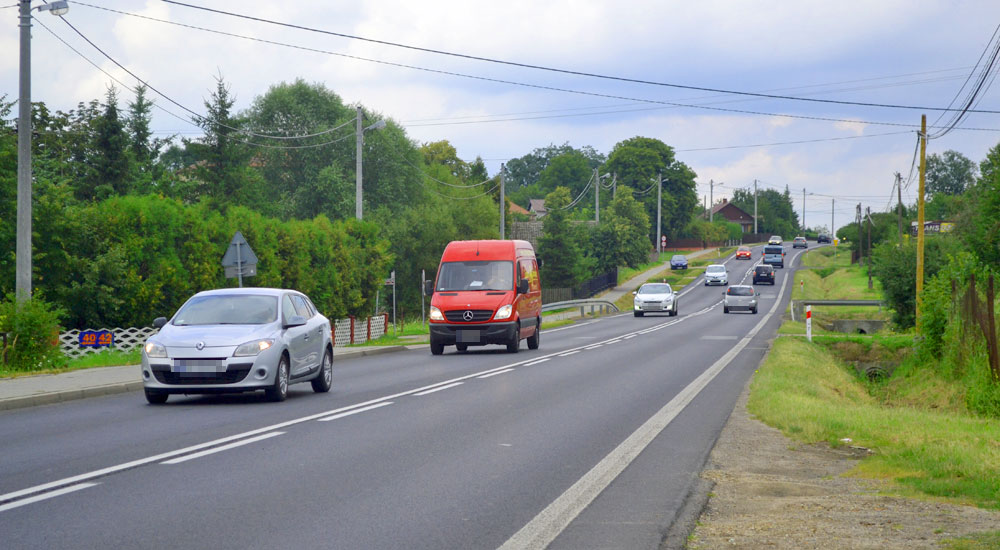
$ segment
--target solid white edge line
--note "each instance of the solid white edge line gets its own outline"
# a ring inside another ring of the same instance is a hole
[[[477,377],[477,378],[481,379],[485,379],[502,374],[512,372],[516,369],[511,368],[509,368],[504,370],[491,373]]]
[[[393,404],[391,401],[387,401],[368,406],[333,415],[324,418],[316,419],[320,422],[325,422],[334,420],[360,413],[379,408]]]
[[[501,546],[499,550],[526,549],[544,549],[631,463],[736,356],[739,352],[743,350],[773,314],[787,287],[787,277],[778,298],[766,316],[738,343],[680,392],[624,441]]]
[[[424,396],[441,391],[455,387],[464,384],[464,382],[456,382],[444,386],[440,386],[435,388],[418,393],[413,394],[416,396]]]
[[[98,485],[98,483],[84,483],[63,488],[58,490],[8,503],[0,506],[0,512],[6,511],[15,508],[29,504],[52,498],[94,486]]]
[[[217,447],[165,461],[161,463],[170,465],[182,463],[190,460],[199,458],[259,441],[286,433],[277,431],[264,434],[254,437],[238,441],[225,445]]]

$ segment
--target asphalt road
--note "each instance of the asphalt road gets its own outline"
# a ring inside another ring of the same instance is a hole
[[[294,386],[286,403],[265,403],[261,395],[172,397],[166,406],[148,406],[140,394],[131,393],[0,413],[0,526],[5,548],[544,548],[656,548],[682,508],[742,388],[764,354],[790,295],[791,268],[779,269],[775,287],[763,286],[759,314],[721,312],[721,288],[693,284],[681,293],[678,316],[621,314],[543,332],[539,350],[509,354],[497,345],[459,354],[450,346],[443,357],[416,350],[336,362],[332,393],[313,394],[308,384]],[[759,246],[752,261],[727,260],[731,285],[740,281],[760,256]],[[797,265],[798,251],[787,247],[786,266]]]

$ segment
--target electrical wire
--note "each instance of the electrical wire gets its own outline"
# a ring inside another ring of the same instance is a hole
[[[166,3],[189,8],[293,29],[334,36],[434,54],[490,63],[577,76],[671,88],[772,99],[856,106],[931,111],[947,111],[951,109],[925,106],[863,102],[810,98],[722,89],[662,82],[585,72],[503,60],[428,48],[369,38],[288,23],[171,0],[161,0]],[[1000,111],[974,111],[983,113],[1000,114]]]
[[[1000,42],[997,38],[1000,31],[1000,24],[998,24],[990,40],[970,76],[975,73],[980,63],[992,44],[993,48],[988,60],[983,66],[982,70],[970,90],[959,111],[952,116],[945,128],[929,136],[928,139],[937,139],[950,133],[967,115],[978,102],[977,97],[988,88],[987,80],[991,85],[996,74],[990,76],[1000,54]],[[952,104],[965,87],[965,84],[952,101]]]
[[[910,130],[883,133],[851,136],[845,136],[826,138],[821,138],[806,140],[802,140],[756,144],[725,146],[701,148],[681,149],[676,149],[675,152],[694,152],[736,149],[798,144],[846,140],[886,136],[903,134],[912,132]]]

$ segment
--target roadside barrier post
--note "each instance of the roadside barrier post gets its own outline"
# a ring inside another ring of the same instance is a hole
[[[812,343],[811,316],[811,305],[806,305],[806,333],[808,341]]]

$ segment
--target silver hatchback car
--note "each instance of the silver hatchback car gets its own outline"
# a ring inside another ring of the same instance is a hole
[[[746,285],[732,285],[724,292],[723,311],[726,314],[733,310],[745,310],[755,314],[757,313],[759,293],[752,286]]]
[[[287,396],[289,384],[310,381],[315,392],[327,392],[331,388],[333,343],[330,322],[305,295],[294,290],[259,288],[235,288],[205,291],[192,296],[168,321],[164,316],[153,321],[159,332],[148,339],[142,350],[142,373],[146,400],[152,404],[165,404],[170,394],[227,393],[263,390],[270,401],[283,401]]]

